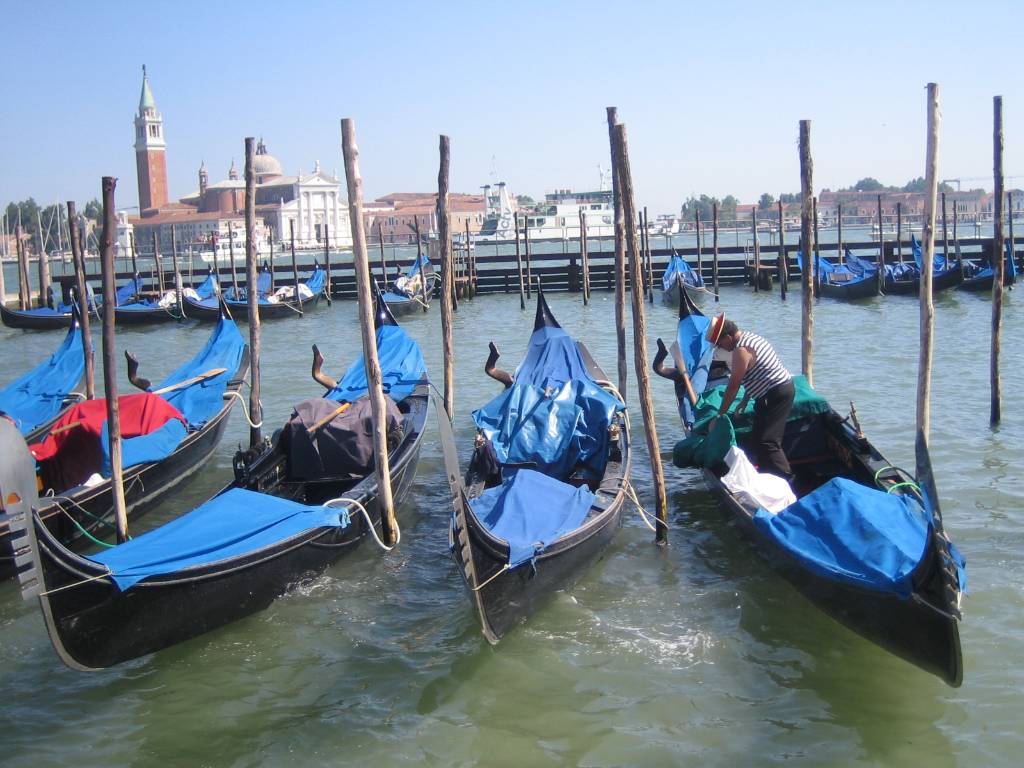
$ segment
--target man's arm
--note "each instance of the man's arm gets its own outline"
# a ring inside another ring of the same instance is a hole
[[[731,367],[731,374],[729,383],[724,394],[722,404],[719,410],[719,415],[727,413],[737,394],[743,378],[750,364],[752,356],[746,348],[738,347],[732,352]],[[712,421],[709,428],[714,426],[717,416]]]

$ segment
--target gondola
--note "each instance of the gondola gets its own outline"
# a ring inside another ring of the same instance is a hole
[[[259,274],[257,287],[259,294],[260,320],[267,320],[295,316],[316,306],[324,290],[326,276],[319,264],[315,264],[313,273],[304,281],[299,284],[300,299],[297,303],[294,298],[295,290],[294,283],[283,286],[275,292],[271,292],[272,284],[272,274],[265,264]],[[183,302],[183,311],[187,317],[205,321],[214,321],[220,317],[220,305],[216,297],[197,299],[186,296]],[[223,303],[228,309],[235,320],[248,321],[248,302],[243,288],[237,297],[233,295],[233,289],[224,290]]]
[[[65,290],[61,300],[55,308],[47,306],[25,309],[8,308],[0,297],[0,319],[7,327],[30,330],[50,330],[70,327],[72,323],[73,309],[70,290]],[[117,288],[117,304],[126,303],[136,295],[141,286],[141,281],[136,278]]]
[[[426,254],[421,254],[405,271],[383,294],[383,298],[392,314],[401,315],[429,306],[429,302],[439,281],[438,275],[434,270]],[[423,286],[424,279],[426,283],[426,291]]]
[[[527,354],[506,391],[473,413],[480,431],[463,484],[451,426],[436,406],[447,473],[453,486],[454,512],[449,531],[449,546],[480,620],[484,637],[493,644],[532,614],[557,591],[571,586],[603,551],[618,528],[626,497],[630,465],[630,434],[624,406],[582,342],[576,342],[558,325],[538,288],[536,319]]]
[[[781,478],[759,474],[745,458],[752,412],[720,417],[709,436],[706,427],[717,411],[729,374],[717,360],[709,370],[714,350],[704,337],[709,321],[690,300],[680,310],[678,333],[681,359],[700,398],[685,428],[688,437],[674,447],[676,466],[700,466],[709,489],[772,567],[822,611],[879,646],[957,687],[962,683],[963,669],[959,634],[960,600],[967,586],[963,560],[945,532],[930,469],[919,479],[891,465],[860,431],[855,419],[842,417],[800,376],[794,377],[797,393],[783,444],[792,467],[798,500]],[[780,482],[789,498],[768,502],[764,491]],[[919,436],[917,449],[926,457],[925,443]]]
[[[202,506],[123,545],[97,555],[79,556],[63,547],[33,510],[17,512],[18,544],[30,552],[31,565],[20,575],[25,600],[38,595],[49,634],[59,657],[72,668],[86,671],[109,667],[189,639],[261,610],[299,581],[319,573],[380,529],[377,482],[371,453],[354,472],[355,464],[328,460],[336,440],[368,435],[366,376],[361,356],[338,385],[324,397],[296,407],[328,407],[328,416],[348,402],[356,420],[322,425],[332,432],[326,440],[309,438],[308,422],[297,416],[256,452],[240,452],[235,459],[235,481]],[[377,307],[377,334],[385,385],[393,399],[394,430],[389,430],[389,457],[396,506],[409,493],[415,475],[428,405],[428,382],[421,352],[384,308]],[[12,453],[11,438],[0,433],[3,450]],[[24,486],[29,504],[34,504],[31,485]],[[18,460],[28,465],[23,447]]]
[[[179,311],[176,290],[165,291],[162,295],[144,295],[141,291],[135,296],[133,301],[119,302],[115,309],[115,322],[124,325],[148,325],[183,320],[183,316]],[[136,273],[136,278],[141,285],[141,277]]]
[[[120,396],[123,442],[123,479],[126,506],[130,519],[141,515],[200,469],[218,445],[248,366],[248,348],[232,321],[222,318],[202,350],[151,391]],[[99,398],[72,406],[54,423],[43,441],[30,446],[38,466],[38,482],[45,492],[38,509],[40,518],[56,539],[77,548],[113,530],[113,504],[105,432],[105,401]],[[15,574],[7,515],[0,515],[0,580]]]
[[[673,254],[662,276],[663,287],[662,300],[665,305],[678,306],[680,299],[681,292],[684,286],[690,289],[704,289],[704,278],[694,269],[678,254]]]
[[[855,257],[847,249],[845,264],[833,265],[828,259],[822,256],[815,256],[817,276],[817,292],[820,296],[848,301],[866,299],[878,295],[879,287],[878,268],[874,265]],[[797,252],[797,260],[801,270],[803,269],[803,257],[801,252]]]
[[[994,270],[991,264],[972,261],[964,261],[964,279],[957,289],[972,292],[984,292],[991,291],[994,283]],[[1012,254],[1011,244],[1007,241],[1005,259],[1003,283],[1004,287],[1012,286],[1015,282],[1017,271],[1017,266]]]
[[[84,358],[82,334],[76,313],[75,317],[62,343],[54,353],[42,363],[0,390],[0,416],[4,416],[11,420],[27,442],[32,443],[40,439],[65,410],[83,399],[84,395],[74,391],[80,384],[84,374]]]

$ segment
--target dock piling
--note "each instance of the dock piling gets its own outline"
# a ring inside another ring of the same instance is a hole
[[[919,322],[920,350],[917,391],[917,430],[927,447],[930,429],[930,397],[933,350],[934,308],[932,291],[937,192],[939,127],[940,121],[938,85],[930,82],[927,87],[927,131],[924,218],[922,232],[922,247],[923,251],[919,293]],[[926,473],[925,457],[917,455],[917,477],[924,477]]]
[[[455,291],[449,213],[450,140],[447,135],[440,135],[439,140],[439,157],[437,214],[440,255],[443,276],[440,308],[442,331],[444,404],[449,422],[454,420],[454,350],[452,325],[453,303]]]
[[[255,141],[254,137],[246,137],[244,142],[245,162],[244,172],[245,186],[246,270],[250,349],[250,392],[249,407],[250,429],[250,448],[256,448],[262,441],[261,427],[262,417],[260,364],[261,348],[261,320],[260,320],[257,270],[255,200],[255,175],[254,171]]]
[[[617,386],[621,397],[626,403],[627,391],[627,370],[625,344],[625,286],[626,272],[624,235],[626,226],[623,209],[615,146],[615,128],[618,124],[617,107],[606,107],[612,167],[612,180],[614,219],[614,240],[615,318],[617,349]],[[641,289],[634,281],[633,292]],[[632,224],[632,218],[628,220]]]
[[[816,221],[816,206],[813,190],[813,165],[810,142],[811,121],[806,119],[799,122],[799,156],[801,180],[801,244],[803,260],[801,272],[802,300],[801,372],[813,387],[813,280],[810,253],[817,253],[817,236],[816,227],[812,226]]]
[[[993,270],[990,371],[991,387],[990,410],[990,425],[994,427],[999,425],[1001,418],[1001,387],[1000,364],[1003,286],[1005,270],[1003,216],[1004,179],[1003,162],[1004,139],[1002,109],[1002,96],[995,96],[993,100],[993,113],[994,235],[992,264]]]
[[[91,321],[88,296],[85,275],[85,266],[80,236],[81,232],[76,223],[76,206],[73,200],[67,202],[69,229],[69,236],[76,281],[77,304],[79,308],[80,326],[82,332],[86,399],[95,399],[95,385],[94,354],[92,342],[90,325]]]

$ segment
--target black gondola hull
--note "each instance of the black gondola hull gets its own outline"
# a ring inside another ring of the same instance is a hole
[[[72,313],[60,314],[39,314],[8,308],[0,300],[0,318],[5,326],[18,329],[35,330],[42,330],[65,329],[70,327],[72,320]]]
[[[818,294],[823,297],[849,301],[867,299],[878,295],[878,277],[870,277],[865,279],[849,281],[845,283],[831,283],[824,281],[819,282]]]
[[[115,308],[115,323],[123,325],[144,325],[159,324],[184,319],[177,315],[177,307],[164,308],[160,307],[153,307],[148,309],[131,310]]]
[[[40,597],[49,633],[59,655],[68,665],[85,671],[104,668],[166,648],[262,610],[297,583],[316,575],[357,547],[370,532],[364,517],[353,507],[347,528],[315,528],[246,555],[143,580],[123,593],[105,577],[53,593],[54,589],[103,573],[103,569],[54,545],[51,535],[35,520],[44,585],[51,594]],[[414,397],[416,408],[407,437],[393,454],[392,479],[396,507],[407,497],[415,477],[427,408],[426,389]],[[380,523],[376,477],[373,473],[364,479],[341,487],[332,486],[326,498],[343,495],[361,501],[379,531]],[[260,460],[275,459],[276,444]]]
[[[299,316],[299,307],[294,301],[284,301],[275,303],[259,304],[260,321]],[[190,299],[186,298],[183,304],[183,311],[186,318],[209,322],[219,321],[221,314],[220,306],[212,307],[205,306]],[[248,322],[248,302],[224,301],[233,319],[239,322]],[[320,293],[300,300],[302,312],[308,311],[316,306],[320,297]]]

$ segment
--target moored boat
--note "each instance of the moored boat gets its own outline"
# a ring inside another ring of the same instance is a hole
[[[956,687],[962,683],[963,669],[959,629],[961,595],[966,591],[965,563],[944,529],[931,469],[918,478],[892,465],[848,419],[842,417],[801,377],[794,377],[796,396],[782,443],[793,472],[796,496],[780,477],[759,474],[747,458],[751,412],[720,417],[708,435],[707,428],[721,403],[727,374],[706,375],[714,349],[704,337],[709,321],[689,300],[680,309],[679,334],[684,366],[700,395],[685,426],[687,437],[674,448],[675,465],[699,467],[711,492],[773,568],[822,611],[870,641]],[[919,435],[918,448],[926,457],[927,449]]]
[[[235,481],[206,503],[167,524],[105,552],[81,557],[62,546],[31,507],[31,497],[15,511],[20,546],[30,553],[31,564],[20,575],[25,599],[38,597],[51,640],[62,662],[83,672],[108,667],[178,643],[261,610],[303,578],[320,573],[382,526],[370,433],[365,367],[361,357],[327,395],[298,405],[289,423],[262,447],[235,456]],[[418,345],[403,332],[386,309],[377,308],[377,333],[384,381],[390,394],[389,457],[396,506],[409,493],[415,475],[428,405],[426,371]],[[0,432],[0,450],[11,452],[9,437]]]
[[[689,289],[704,289],[704,278],[687,263],[685,259],[674,252],[662,276],[662,302],[671,306],[678,306],[684,286]]]
[[[538,289],[537,312],[527,354],[513,379],[505,373],[506,391],[473,413],[479,432],[469,467],[462,482],[451,427],[441,408],[436,408],[447,470],[453,489],[455,510],[449,529],[449,545],[479,618],[484,637],[493,644],[542,606],[556,591],[571,586],[602,553],[618,528],[626,499],[631,457],[629,427],[624,406],[583,344],[575,341],[559,326]]]

